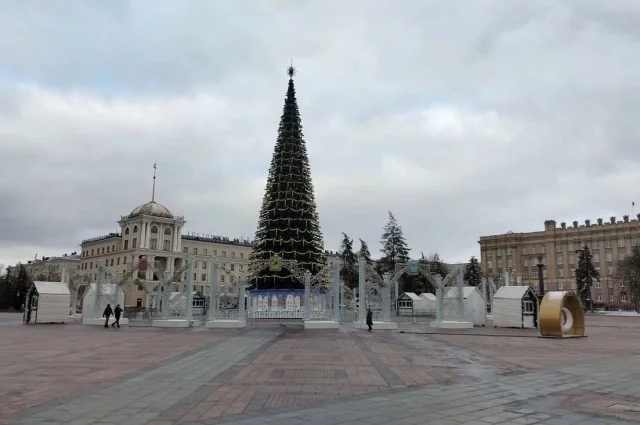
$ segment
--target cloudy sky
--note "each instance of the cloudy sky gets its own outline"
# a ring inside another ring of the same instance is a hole
[[[118,218],[151,198],[152,163],[158,163],[157,200],[187,220],[187,230],[238,237],[253,236],[287,84],[286,68],[292,58],[297,69],[296,84],[326,249],[337,250],[342,232],[369,241],[375,257],[388,210],[395,212],[415,257],[438,251],[446,262],[463,261],[477,254],[480,235],[541,230],[545,219],[567,220],[629,215],[632,200],[640,203],[637,184],[640,180],[640,2],[636,0],[422,0],[384,1],[380,0],[162,1],[0,1],[0,263],[9,264],[39,256],[77,251],[80,240],[116,231]]]

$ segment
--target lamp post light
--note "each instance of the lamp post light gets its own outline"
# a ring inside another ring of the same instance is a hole
[[[537,259],[538,261],[537,265],[538,269],[539,287],[539,296],[541,300],[544,297],[545,293],[544,283],[543,272],[544,265],[543,262],[543,257],[538,255]]]

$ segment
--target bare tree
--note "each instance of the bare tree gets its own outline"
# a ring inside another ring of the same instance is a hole
[[[639,306],[640,296],[640,247],[635,247],[631,255],[620,261],[617,266],[616,277],[628,287],[630,292],[634,299],[635,303],[635,308],[638,313],[640,310]]]

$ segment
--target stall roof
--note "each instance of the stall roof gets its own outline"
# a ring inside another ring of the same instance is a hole
[[[422,299],[414,293],[412,292],[405,292],[401,295],[405,295],[412,299],[412,300],[419,301]]]
[[[70,295],[70,292],[66,283],[59,282],[55,282],[35,281],[34,284],[36,288],[39,295],[45,294],[52,295]]]
[[[482,297],[482,294],[478,287],[472,286],[464,286],[463,289],[463,298],[468,298],[471,294],[472,293],[477,290],[480,294]],[[457,298],[457,296],[454,296],[452,293],[454,289],[457,289],[457,287],[450,287],[445,294],[446,299],[447,298],[451,298],[452,297]]]
[[[437,300],[436,296],[434,294],[430,293],[421,293],[419,297],[423,299],[430,300],[428,301],[433,301]]]
[[[530,290],[530,286],[503,286],[494,294],[494,298],[507,299],[515,299],[519,300],[523,298],[528,291]]]

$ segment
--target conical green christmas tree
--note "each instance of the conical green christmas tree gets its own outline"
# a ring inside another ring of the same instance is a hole
[[[250,286],[260,289],[302,289],[304,284],[290,274],[285,265],[280,271],[271,271],[264,262],[278,256],[285,261],[296,261],[298,266],[315,274],[325,265],[325,259],[322,234],[320,228],[306,147],[303,137],[301,119],[296,99],[293,78],[295,71],[293,67],[288,67],[289,84],[270,168],[251,257],[251,267],[255,273]]]

